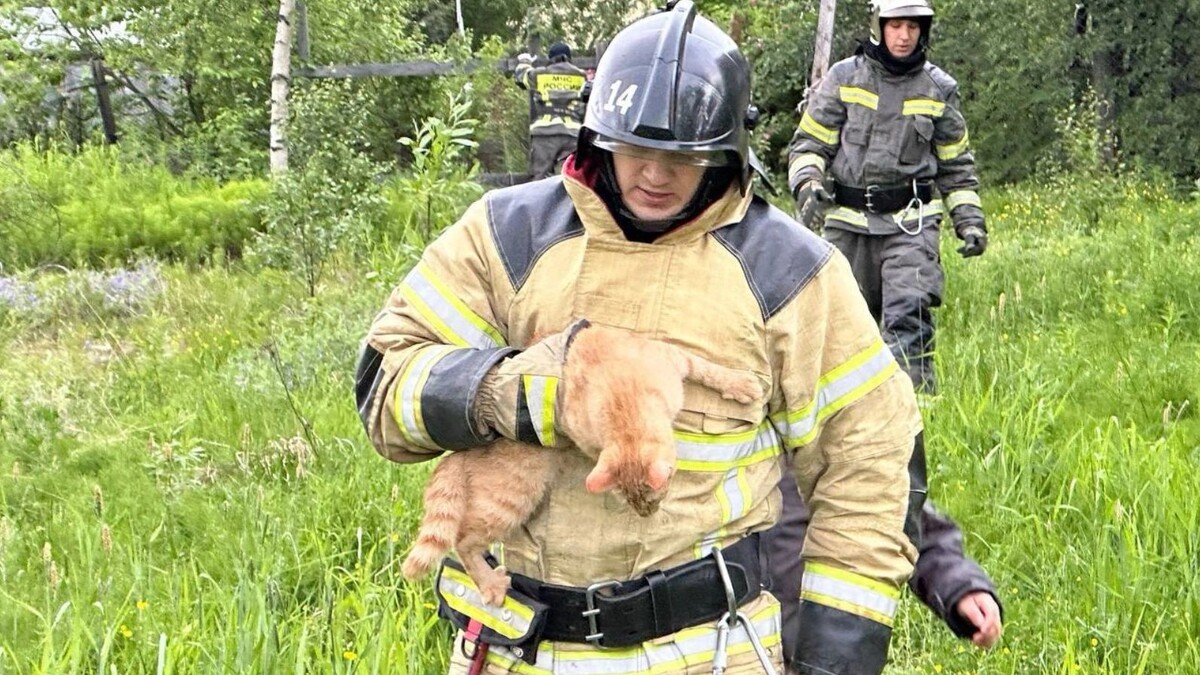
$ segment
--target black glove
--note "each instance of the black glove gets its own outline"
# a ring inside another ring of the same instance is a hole
[[[796,192],[796,199],[798,218],[803,225],[811,230],[818,231],[823,227],[825,210],[834,203],[834,198],[824,187],[820,180],[809,180],[798,188]]]
[[[987,234],[983,227],[978,225],[968,225],[959,229],[957,233],[959,237],[965,243],[956,250],[962,257],[967,258],[982,255],[987,247],[988,239]]]

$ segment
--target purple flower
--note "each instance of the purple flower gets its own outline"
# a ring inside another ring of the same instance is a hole
[[[0,305],[14,311],[28,311],[34,309],[40,304],[41,300],[32,284],[13,277],[0,276]]]

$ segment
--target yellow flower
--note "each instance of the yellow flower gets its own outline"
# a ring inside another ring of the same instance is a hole
[[[122,636],[128,639],[133,636],[133,631],[125,625],[123,624],[119,627],[118,631]]]
[[[396,542],[398,541],[399,537],[398,533],[394,532],[390,535],[391,542],[395,543]]]
[[[1090,645],[1094,648],[1098,646],[1099,642],[1098,639],[1093,637],[1090,641]]]
[[[358,656],[355,651],[350,650],[345,650],[343,653],[344,660],[348,661],[352,661],[357,660]]]
[[[940,673],[942,672],[943,668],[944,667],[940,664],[935,664],[934,667],[935,672]]]
[[[139,611],[143,611],[149,607],[149,603],[143,599],[137,600],[136,606]]]

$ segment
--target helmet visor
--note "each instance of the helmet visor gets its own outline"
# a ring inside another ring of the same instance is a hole
[[[730,165],[729,153],[722,151],[677,151],[652,148],[630,144],[603,136],[598,135],[591,141],[594,146],[614,153],[645,160],[705,167],[721,167]]]

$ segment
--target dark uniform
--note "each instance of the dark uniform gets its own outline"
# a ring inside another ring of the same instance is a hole
[[[569,62],[569,49],[559,43],[551,47],[551,63],[543,67],[535,67],[530,63],[520,63],[514,71],[514,79],[519,86],[530,91],[530,157],[529,170],[535,180],[559,173],[565,160],[575,149],[584,111],[580,93],[587,79],[585,72]]]
[[[799,199],[828,173],[834,203],[824,213],[825,237],[848,257],[872,313],[881,321],[884,337],[920,392],[937,390],[933,365],[934,327],[931,309],[941,305],[944,281],[939,254],[939,226],[948,212],[960,239],[981,244],[963,255],[980,254],[986,241],[983,213],[977,191],[978,181],[954,78],[923,58],[932,11],[922,2],[898,3],[922,22],[921,48],[903,61],[891,57],[879,39],[879,22],[896,15],[874,13],[873,43],[864,45],[859,54],[836,63],[822,80],[803,113],[789,151],[789,186]]]

